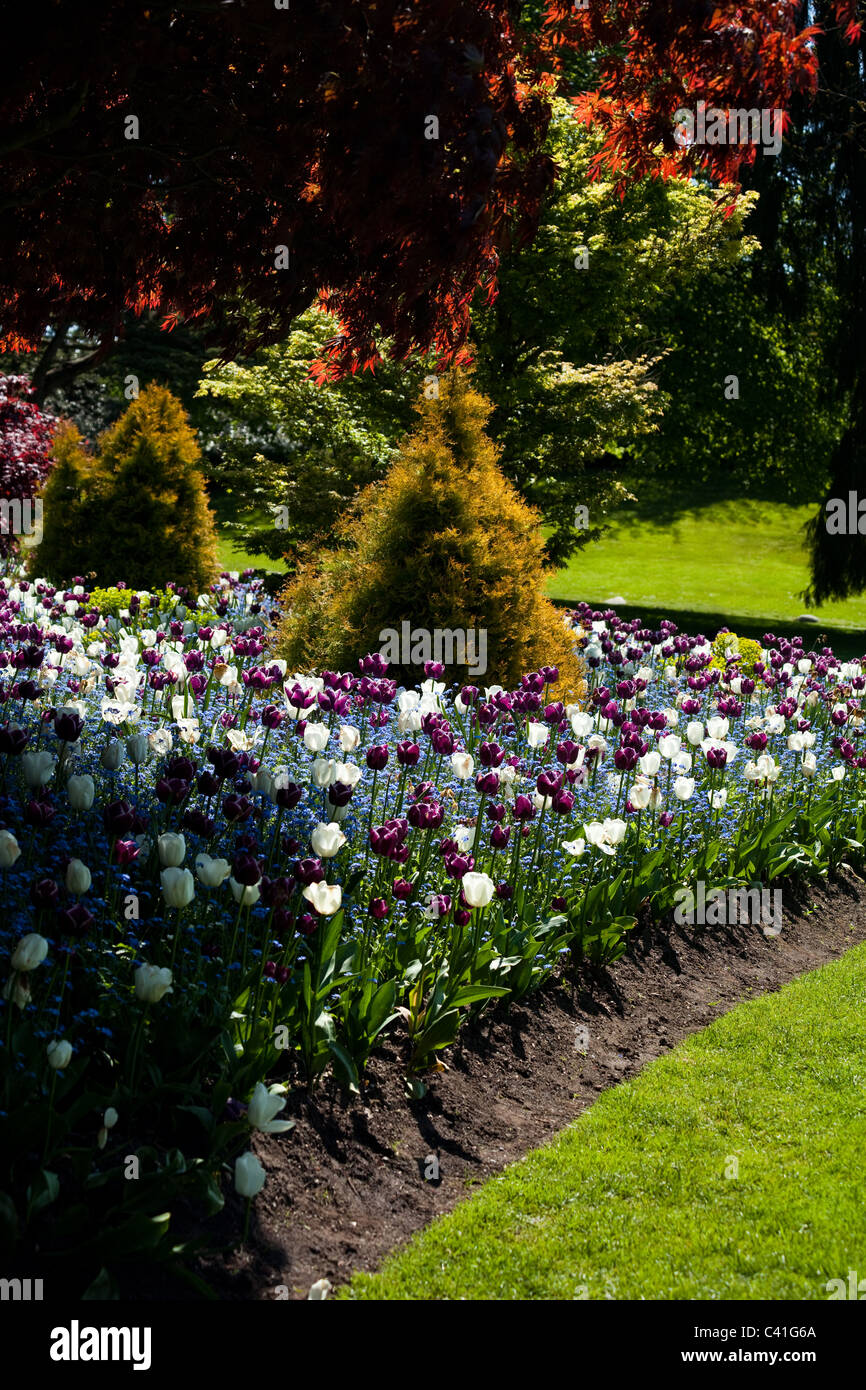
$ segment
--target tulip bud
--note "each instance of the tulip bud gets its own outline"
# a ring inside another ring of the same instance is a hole
[[[252,1152],[248,1152],[236,1158],[234,1174],[235,1189],[242,1198],[253,1199],[263,1188],[266,1178],[266,1172],[259,1160]]]
[[[28,787],[35,789],[45,785],[50,781],[54,771],[55,759],[47,750],[37,752],[23,753],[21,759],[21,765],[25,781]]]
[[[131,760],[136,767],[146,762],[149,754],[149,745],[147,736],[143,734],[136,734],[129,737],[126,742],[126,750]]]
[[[36,968],[45,958],[48,952],[48,941],[42,936],[36,933],[30,933],[21,938],[13,954],[11,964],[13,970],[21,972],[29,972]]]
[[[68,864],[65,878],[66,888],[70,893],[78,895],[88,892],[91,886],[92,878],[89,868],[79,859],[73,857]]]
[[[95,795],[95,785],[92,777],[88,775],[70,776],[67,782],[67,793],[72,809],[76,811],[87,811],[92,807]]]
[[[179,867],[183,862],[186,852],[186,847],[183,835],[167,832],[159,836],[158,843],[158,851],[160,862],[164,867]]]
[[[101,765],[108,771],[117,771],[123,763],[125,756],[125,751],[123,745],[116,740],[111,743],[106,745],[103,749],[100,757]]]
[[[52,1069],[57,1070],[65,1069],[71,1060],[73,1053],[73,1048],[67,1040],[59,1040],[55,1039],[48,1044],[46,1049],[48,1062]]]
[[[22,853],[15,836],[10,831],[4,830],[0,832],[0,868],[5,869],[11,868]]]
[[[29,976],[25,974],[13,973],[4,986],[2,996],[4,1000],[14,1002],[22,1011],[30,1001],[30,991]]]
[[[193,899],[195,894],[195,881],[190,870],[177,867],[170,867],[163,870],[160,875],[163,895],[167,906],[178,908],[186,907]]]

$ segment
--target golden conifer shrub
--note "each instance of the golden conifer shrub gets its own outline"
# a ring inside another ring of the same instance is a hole
[[[466,371],[454,370],[439,379],[438,397],[420,402],[418,427],[403,443],[385,479],[363,490],[337,524],[335,546],[317,555],[308,554],[282,594],[283,616],[275,635],[275,652],[288,661],[291,670],[356,669],[358,657],[387,645],[408,623],[411,634],[428,634],[433,644],[432,659],[437,660],[436,634],[473,633],[477,666],[482,632],[486,635],[486,670],[475,675],[467,666],[445,660],[445,680],[515,687],[523,674],[546,665],[560,668],[557,697],[578,700],[584,692],[582,664],[562,617],[543,592],[547,572],[538,513],[526,504],[498,467],[498,450],[484,432],[492,405],[474,389]],[[424,679],[420,642],[391,662],[389,674],[409,684]],[[443,640],[443,657],[448,655],[447,635]]]
[[[109,587],[121,580],[134,589],[159,589],[171,581],[199,594],[213,581],[217,570],[215,522],[208,506],[197,441],[181,403],[165,388],[151,383],[100,438],[96,454],[88,454],[76,429],[62,430],[54,447],[55,462],[43,489],[43,542],[30,552],[30,570],[62,583],[80,574],[92,585]]]

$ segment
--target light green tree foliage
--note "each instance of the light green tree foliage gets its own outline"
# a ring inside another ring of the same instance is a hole
[[[208,468],[222,530],[229,529],[250,551],[293,562],[300,544],[329,535],[338,515],[360,488],[384,475],[399,440],[414,422],[413,404],[421,390],[425,369],[423,363],[408,365],[387,361],[338,383],[319,385],[310,377],[310,368],[339,327],[336,319],[312,307],[298,318],[296,328],[284,342],[262,350],[247,361],[224,364],[208,362],[197,394],[211,398],[223,425],[212,437],[219,456]]]
[[[489,430],[503,450],[503,468],[552,529],[547,551],[559,563],[578,545],[598,535],[606,507],[624,493],[616,474],[640,441],[657,430],[675,383],[658,388],[667,345],[655,322],[662,304],[684,283],[719,274],[749,255],[757,243],[743,235],[743,223],[755,196],[744,197],[731,213],[731,190],[715,190],[690,182],[642,181],[620,193],[614,183],[588,180],[586,170],[599,138],[574,121],[568,102],[557,100],[548,143],[561,173],[532,244],[513,253],[502,266],[499,295],[492,307],[476,314],[474,336],[478,352],[477,382],[496,404]]]
[[[738,262],[753,246],[741,233],[748,198],[731,214],[731,194],[690,184],[646,180],[620,194],[615,184],[588,180],[587,168],[599,138],[574,121],[569,102],[556,100],[548,147],[561,172],[532,245],[513,249],[502,261],[499,297],[472,309],[476,385],[495,405],[489,431],[501,449],[501,470],[540,511],[549,531],[548,554],[556,563],[599,532],[606,506],[625,493],[617,474],[638,442],[658,428],[668,394],[657,386],[665,345],[653,316],[678,284]],[[398,443],[413,423],[412,405],[434,368],[432,360],[403,364],[388,360],[343,382],[318,386],[309,370],[339,326],[334,319],[310,308],[286,341],[237,364],[207,363],[199,394],[208,396],[225,421],[217,439],[221,459],[209,469],[217,515],[251,551],[294,559],[302,543],[332,534],[335,518],[361,487],[384,476]]]
[[[828,339],[838,311],[833,290],[816,277],[793,317],[784,303],[771,303],[751,262],[712,268],[684,282],[653,313],[654,328],[666,352],[659,371],[659,383],[668,400],[659,432],[640,441],[635,448],[635,472],[656,471],[676,477],[728,485],[733,496],[744,492],[808,503],[821,497],[827,482],[830,461],[847,419],[832,369],[828,369]]]

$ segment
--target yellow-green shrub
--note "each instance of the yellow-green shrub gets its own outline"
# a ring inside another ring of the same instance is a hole
[[[761,650],[760,644],[752,639],[742,638],[731,632],[722,632],[717,635],[712,644],[712,659],[710,665],[725,670],[728,664],[728,656],[733,652],[737,652],[736,664],[741,674],[752,675],[756,661],[760,660]]]
[[[546,568],[538,514],[523,501],[498,468],[496,448],[483,431],[492,407],[471,385],[465,373],[454,371],[440,379],[439,397],[419,404],[420,421],[414,433],[405,440],[385,479],[363,490],[338,524],[336,548],[305,559],[282,595],[284,614],[276,634],[275,648],[293,669],[356,668],[357,657],[382,647],[384,629],[400,630],[404,621],[423,631],[487,630],[487,672],[479,681],[514,686],[522,674],[543,664],[558,665],[562,678],[557,693],[577,700],[583,691],[582,666],[561,616],[544,594]],[[424,678],[421,666],[392,666],[390,673],[407,682]],[[466,666],[446,669],[446,680],[467,680]]]
[[[206,496],[197,442],[180,402],[165,388],[152,384],[142,391],[119,420],[100,438],[97,455],[89,455],[76,429],[62,430],[54,449],[55,463],[43,489],[43,541],[30,553],[29,570],[63,583],[80,574],[88,583],[108,587],[122,579],[131,589],[157,589],[172,581],[197,593],[206,588],[216,574],[216,535]]]

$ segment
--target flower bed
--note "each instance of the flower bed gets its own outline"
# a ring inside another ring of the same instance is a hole
[[[258,583],[224,575],[211,592],[186,605],[179,594],[112,596],[100,611],[81,585],[66,592],[7,578],[0,592],[2,957],[7,960],[2,992],[0,1240],[14,1262],[74,1262],[78,1279],[104,1289],[124,1259],[184,1257],[171,1226],[171,1211],[215,1212],[223,1202],[224,1172],[249,1203],[266,1177],[249,1144],[251,1131],[279,1132],[286,1088],[332,1075],[352,1092],[385,1029],[404,1042],[408,1086],[416,1095],[468,1016],[528,994],[568,959],[603,964],[619,957],[642,907],[660,915],[697,903],[711,926],[728,902],[713,890],[761,889],[793,871],[826,875],[863,844],[861,667],[768,635],[759,654],[723,633],[713,642],[579,608],[569,618],[588,673],[585,708],[561,703],[553,667],[525,675],[518,690],[444,689],[434,662],[420,691],[398,689],[375,653],[353,673],[292,674],[269,650],[270,602]],[[765,912],[753,920],[770,934],[775,920]]]

